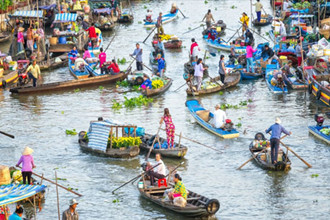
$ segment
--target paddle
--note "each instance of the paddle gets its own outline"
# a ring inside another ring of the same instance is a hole
[[[195,140],[185,137],[184,138],[181,134],[181,138],[185,139],[198,144],[211,149],[218,152],[223,153],[221,151],[212,147],[206,145]],[[175,135],[180,137],[180,135],[179,134],[175,134]],[[161,130],[166,131],[165,129],[161,129]]]
[[[185,83],[175,90],[173,91],[175,92],[182,88],[185,84],[186,86],[186,81]]]
[[[110,46],[116,36],[116,32],[113,37],[109,43],[107,47],[104,51],[105,53],[107,50]]]
[[[230,42],[230,41],[239,31],[242,27],[241,25],[240,28],[238,28],[234,34],[232,36],[226,43]]]
[[[152,72],[154,71],[151,69],[143,63],[141,64],[146,67],[146,68]],[[130,56],[135,60],[137,59],[131,55]]]
[[[180,13],[181,13],[184,18],[187,18],[180,9],[179,7],[178,9]]]
[[[148,35],[143,42],[144,44],[146,41],[155,30],[157,27],[154,27],[150,33]]]
[[[2,131],[0,131],[0,133],[4,135],[14,139],[16,137],[13,135],[9,134]]]
[[[266,16],[267,15],[268,15],[264,8],[262,6],[262,9]]]
[[[284,143],[280,141],[280,142],[283,146],[287,148],[287,150],[291,151],[294,155],[298,158],[310,168],[313,167],[303,159],[296,153],[290,148],[284,144]]]
[[[140,174],[132,179],[126,182],[112,191],[112,194],[114,194],[114,192],[126,185],[131,182],[146,174],[148,171],[144,171],[144,172]],[[159,163],[157,164],[150,169],[153,169],[161,164],[162,163]]]
[[[208,50],[203,50],[204,53],[205,51],[204,55],[204,59],[203,59],[205,63],[206,53],[208,52],[211,56],[216,57],[216,53],[212,52],[211,52]]]
[[[57,186],[62,188],[74,194],[79,196],[80,198],[82,195],[67,188],[59,184],[58,184],[55,182],[46,178],[44,178],[44,177],[37,174],[33,172],[32,173],[32,174],[42,179],[43,180],[45,180],[51,183],[56,185]],[[19,165],[18,167],[22,169]]]
[[[204,27],[204,24],[199,25],[198,27],[191,29],[190,30],[183,33],[184,34],[188,33],[197,29],[201,27]]]
[[[160,124],[160,125],[157,132],[156,136],[153,141],[152,146],[151,146],[149,151],[145,159],[147,161],[149,157],[152,150],[153,150],[154,146],[155,143],[157,138],[158,138],[159,133],[161,129],[162,124]]]

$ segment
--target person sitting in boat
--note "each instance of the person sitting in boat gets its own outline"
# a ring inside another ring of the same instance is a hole
[[[116,59],[113,59],[107,69],[108,69],[109,73],[113,75],[116,75],[120,73],[120,70],[118,65],[115,60]]]
[[[216,30],[216,27],[214,26],[212,26],[208,34],[208,39],[210,39],[214,41],[217,37],[217,33],[218,34]]]
[[[165,49],[164,45],[162,41],[162,38],[160,37],[158,37],[158,40],[157,45],[159,49],[163,51],[163,55],[165,50]],[[164,55],[163,56],[164,58]]]
[[[75,45],[72,50],[68,53],[69,58],[72,60],[76,59],[78,55],[78,51]]]
[[[253,142],[253,147],[256,149],[262,148],[266,148],[270,147],[270,142],[266,140],[265,136],[260,132],[256,134],[255,137],[255,138]]]
[[[76,59],[74,65],[75,63],[74,70],[77,71],[83,71],[85,70],[84,66],[87,65],[88,65],[83,58],[78,58]]]
[[[0,206],[0,220],[7,220],[7,218],[10,214],[10,210],[8,206],[4,205],[5,206]]]
[[[11,215],[9,216],[8,220],[21,220],[23,215],[24,210],[23,209],[20,205],[18,208],[17,206],[15,212]]]
[[[185,203],[181,205],[184,207],[186,205],[187,195],[188,194],[184,184],[182,183],[182,179],[179,174],[176,173],[173,179],[175,184],[174,189],[173,191],[168,194],[169,199],[173,201],[173,203],[176,203],[176,198],[180,198],[180,197],[184,199]]]
[[[283,52],[291,53],[295,53],[294,45],[290,45],[290,43],[286,43],[286,48],[281,50]]]
[[[247,29],[244,36],[245,44],[246,45],[250,44],[252,45],[254,41],[254,37],[252,33],[249,29]]]
[[[78,203],[75,199],[71,199],[69,202],[69,208],[62,213],[62,220],[77,220],[79,219],[79,215],[76,209],[76,208],[78,204]]]
[[[300,32],[301,32],[301,36],[304,37],[308,34],[306,31],[305,31],[300,27],[296,27],[294,28],[295,32],[295,35],[296,33],[298,40],[300,36]]]
[[[178,9],[177,8],[176,3],[172,3],[171,9],[170,12],[171,14],[175,14],[176,13]]]
[[[152,166],[159,165],[154,168],[155,169],[149,169],[152,167],[150,163],[151,162],[147,162],[147,174],[150,178],[150,184],[153,185],[154,185],[155,181],[155,178],[160,179],[164,179],[166,175],[166,167],[164,163],[161,159],[161,156],[158,152],[155,156],[155,157],[157,164],[156,164]]]
[[[227,118],[226,113],[222,110],[221,109],[220,103],[219,105],[218,103],[215,107],[215,112],[213,114],[213,118],[211,122],[211,125],[212,123],[213,127],[218,128],[224,128],[225,123]]]
[[[292,64],[292,60],[289,60],[287,64],[286,64],[280,69],[283,71],[285,71],[287,76],[290,77],[294,75],[294,74],[291,73]]]
[[[271,84],[274,86],[281,87],[279,88],[283,88],[287,85],[285,85],[282,72],[278,70],[274,70],[273,74],[273,78],[271,80]]]
[[[261,55],[262,60],[266,60],[265,61],[269,63],[267,64],[271,64],[272,60],[275,59],[278,61],[279,60],[277,56],[275,54],[273,50],[273,49],[270,48],[269,45],[266,44],[264,47],[262,52]]]
[[[283,79],[283,80],[286,84],[287,85],[291,85],[293,84],[289,77],[290,77],[290,69],[288,72],[287,69],[282,69],[281,71]]]
[[[147,22],[151,22],[149,23],[153,22],[152,17],[153,13],[152,15],[152,10],[148,9],[147,12],[145,21]]]
[[[146,90],[148,87],[148,89],[152,89],[152,82],[147,75],[144,75],[144,81],[139,88],[139,90],[141,89]]]
[[[90,53],[88,49],[84,48],[83,51],[84,49],[83,57],[84,61],[85,59],[87,63],[89,63],[93,62],[93,60]]]
[[[165,61],[161,54],[158,54],[156,59],[158,63],[158,70],[156,74],[157,75],[160,77],[163,77],[163,75],[165,67]]]

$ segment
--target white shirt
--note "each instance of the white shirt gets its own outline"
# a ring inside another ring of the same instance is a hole
[[[199,77],[203,77],[203,68],[204,70],[203,65],[202,63],[198,64],[197,66],[197,63],[194,67],[194,76]]]
[[[287,11],[288,7],[289,7],[289,3],[285,1],[283,3],[283,11]]]
[[[219,109],[215,111],[214,114],[213,123],[214,121],[214,127],[216,128],[220,128],[225,122],[226,118],[226,114],[223,110]]]
[[[281,20],[280,22],[280,35],[283,37],[287,35],[286,33],[286,29],[284,24]]]
[[[196,46],[193,48],[192,57],[196,58],[194,57],[199,57],[199,53],[200,49],[199,46]]]
[[[155,166],[156,171],[155,172],[159,174],[161,174],[165,176],[166,176],[166,168],[163,161],[161,160],[157,161],[157,164],[161,164],[159,165],[156,167]]]

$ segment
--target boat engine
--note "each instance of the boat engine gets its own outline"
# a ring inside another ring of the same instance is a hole
[[[321,127],[323,124],[324,120],[324,116],[321,114],[316,114],[314,116],[314,120],[317,122],[317,126]]]

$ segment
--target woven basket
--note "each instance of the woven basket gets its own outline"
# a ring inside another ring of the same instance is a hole
[[[209,121],[209,117],[210,111],[206,110],[199,110],[201,111],[197,111],[196,114],[203,120],[207,122]]]
[[[10,172],[8,167],[3,165],[0,165],[0,185],[6,185],[11,183]]]

